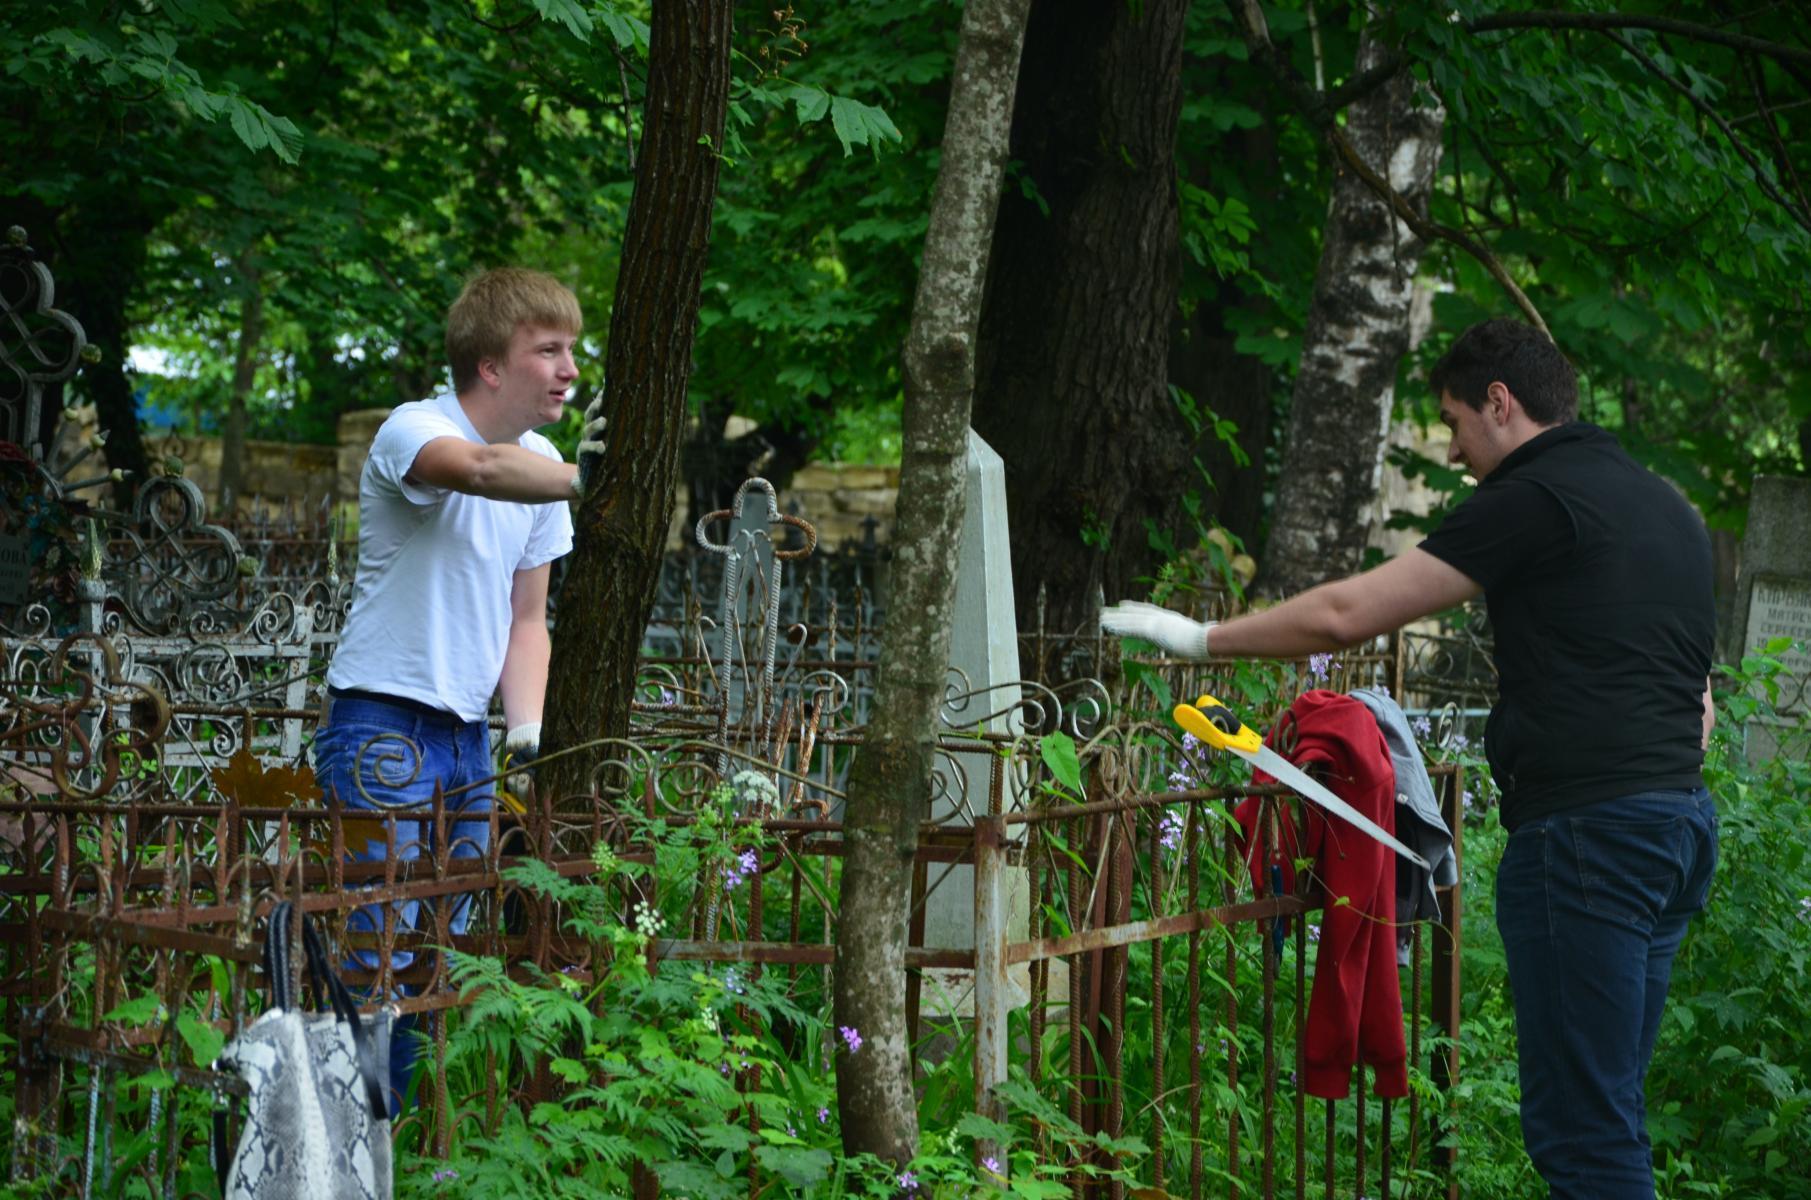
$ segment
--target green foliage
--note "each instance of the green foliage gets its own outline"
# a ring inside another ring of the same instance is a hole
[[[665,1191],[699,1197],[746,1196],[751,1170],[794,1194],[807,1197],[892,1196],[909,1184],[932,1196],[982,1196],[1001,1186],[1025,1198],[1066,1194],[1060,1153],[1092,1148],[1132,1163],[1146,1151],[1141,1140],[1086,1134],[1020,1075],[1004,1091],[1013,1118],[1002,1126],[968,1112],[927,1130],[920,1156],[902,1169],[841,1154],[834,1113],[827,997],[814,996],[807,1008],[784,972],[698,966],[668,960],[649,970],[646,952],[670,913],[713,902],[726,923],[737,919],[735,878],[746,870],[744,855],[762,848],[758,831],[733,822],[739,784],[732,780],[691,825],[637,820],[623,854],[600,845],[593,879],[570,879],[537,862],[511,869],[512,882],[561,913],[561,933],[591,947],[587,967],[567,973],[519,975],[492,958],[451,954],[452,973],[468,998],[449,1040],[446,1069],[455,1095],[482,1085],[489,1071],[500,1086],[541,1064],[556,1081],[560,1098],[522,1109],[510,1104],[484,1132],[455,1139],[453,1158],[400,1162],[397,1195],[437,1195],[450,1181],[485,1197],[616,1196],[630,1194],[637,1165],[652,1171]],[[1089,1177],[1129,1179],[1126,1168],[1091,1163],[1084,1170]],[[992,1142],[995,1170],[977,1161],[977,1139]]]

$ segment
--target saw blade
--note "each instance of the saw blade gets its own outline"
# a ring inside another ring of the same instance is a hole
[[[1424,869],[1431,869],[1425,859],[1397,840],[1394,836],[1270,748],[1262,746],[1255,752],[1228,745],[1228,750],[1268,773],[1307,799]]]

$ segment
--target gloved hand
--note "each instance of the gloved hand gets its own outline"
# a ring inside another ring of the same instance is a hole
[[[520,724],[508,730],[502,748],[503,769],[508,771],[503,785],[512,796],[525,797],[532,780],[529,770],[539,754],[539,745],[542,723],[537,721]]]
[[[1135,601],[1125,601],[1101,611],[1100,626],[1103,631],[1121,637],[1134,637],[1153,643],[1170,654],[1180,658],[1203,659],[1209,657],[1208,634],[1215,622],[1198,622],[1162,607]]]
[[[520,724],[509,729],[503,742],[503,755],[506,766],[517,768],[528,766],[538,757],[542,723],[537,721]]]
[[[604,454],[608,417],[603,413],[604,394],[601,390],[586,408],[576,458],[578,468],[572,483],[574,493],[581,498],[587,495],[592,482],[595,478]]]

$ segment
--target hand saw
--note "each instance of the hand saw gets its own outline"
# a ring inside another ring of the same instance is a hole
[[[1395,838],[1388,832],[1271,749],[1225,705],[1210,695],[1202,695],[1195,704],[1177,704],[1172,715],[1178,725],[1204,743],[1232,753],[1267,772],[1303,797],[1424,869],[1430,869],[1427,861]]]

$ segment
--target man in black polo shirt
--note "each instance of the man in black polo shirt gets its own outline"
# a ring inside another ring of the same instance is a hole
[[[1510,838],[1498,871],[1497,911],[1516,1011],[1525,1145],[1556,1199],[1652,1200],[1654,1192],[1643,1088],[1673,961],[1689,919],[1704,906],[1717,855],[1717,816],[1699,773],[1710,720],[1708,679],[1714,635],[1711,554],[1704,523],[1673,488],[1628,458],[1610,434],[1578,421],[1574,370],[1543,333],[1517,322],[1496,319],[1466,330],[1436,366],[1431,379],[1453,439],[1448,460],[1463,464],[1480,485],[1422,545],[1369,572],[1320,586],[1264,611],[1209,626],[1149,605],[1127,603],[1102,612],[1104,630],[1153,642],[1177,655],[1288,658],[1347,647],[1485,594],[1501,693],[1487,725],[1486,748]]]

